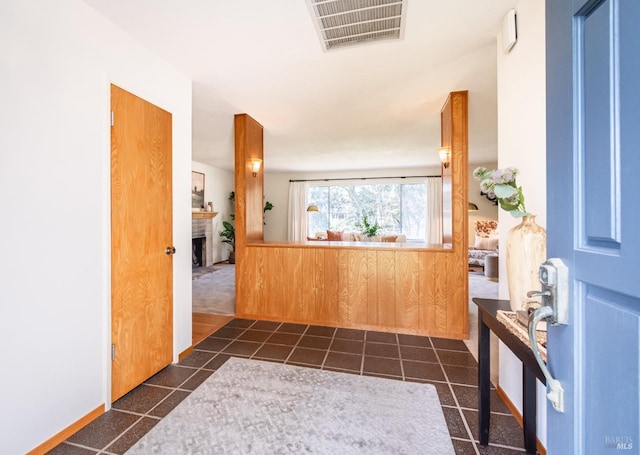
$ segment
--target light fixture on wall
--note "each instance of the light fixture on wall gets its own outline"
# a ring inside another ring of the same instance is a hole
[[[249,161],[249,165],[252,172],[253,177],[256,177],[258,172],[260,169],[262,163],[262,159],[258,158],[251,158]]]
[[[450,147],[441,147],[437,149],[438,153],[442,164],[445,169],[449,167],[451,159],[451,151]]]
[[[318,206],[314,204],[310,204],[307,209],[306,211],[309,212],[319,212],[319,210]]]
[[[469,202],[468,205],[468,211],[477,211],[479,210],[478,206],[474,203]]]

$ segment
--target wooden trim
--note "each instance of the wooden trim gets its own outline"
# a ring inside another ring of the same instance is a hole
[[[219,213],[217,212],[192,212],[192,219],[202,219],[213,218]]]
[[[427,252],[437,252],[453,254],[453,249],[434,244],[406,242],[399,243],[391,242],[365,242],[363,241],[355,242],[318,240],[311,240],[302,242],[288,241],[275,241],[253,242],[246,244],[247,247],[286,248],[318,248],[341,249],[360,249],[381,250]]]
[[[179,355],[179,361],[181,361],[193,352],[194,348],[193,346],[192,346],[188,348],[181,353]]]
[[[96,419],[105,412],[105,405],[102,404],[75,422],[52,437],[27,453],[27,455],[41,455],[46,453],[64,441],[84,427]]]
[[[513,402],[509,398],[502,388],[498,385],[496,389],[498,395],[513,415],[521,428],[523,427],[523,421],[522,416]],[[539,439],[536,439],[536,444],[537,450],[540,455],[546,455],[546,449]]]

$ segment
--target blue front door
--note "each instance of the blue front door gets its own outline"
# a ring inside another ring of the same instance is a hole
[[[561,414],[548,405],[548,454],[640,454],[640,405],[639,382],[640,354],[640,33],[640,0],[547,0],[547,151],[548,257],[560,257],[570,269],[570,322],[568,326],[549,327],[548,344],[550,370],[565,389],[565,412]]]

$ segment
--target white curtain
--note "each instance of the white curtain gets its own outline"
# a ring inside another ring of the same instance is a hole
[[[442,219],[443,215],[442,204],[442,179],[439,177],[427,178],[427,242],[430,244],[442,244]]]
[[[305,241],[307,236],[308,222],[307,211],[307,182],[290,182],[289,194],[288,217],[288,241]]]

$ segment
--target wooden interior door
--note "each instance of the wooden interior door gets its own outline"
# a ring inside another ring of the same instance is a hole
[[[172,119],[171,114],[112,84],[111,89],[112,121],[111,136],[111,189],[112,325],[112,401],[116,400],[170,363],[173,357],[172,348],[173,340],[172,251],[165,251],[172,246]]]

